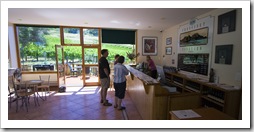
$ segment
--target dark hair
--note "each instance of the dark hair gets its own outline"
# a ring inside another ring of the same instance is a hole
[[[125,59],[125,57],[123,56],[119,56],[117,60],[119,64],[120,62],[121,64],[124,63]]]
[[[109,50],[105,49],[102,49],[101,52],[102,55]]]
[[[121,55],[117,54],[115,55],[115,59],[119,57]]]

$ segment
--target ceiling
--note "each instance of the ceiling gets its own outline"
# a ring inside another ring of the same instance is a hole
[[[10,23],[23,24],[47,25],[68,26],[94,27],[105,28],[133,29],[150,30],[162,30],[166,29],[183,22],[191,19],[215,9],[216,8],[8,8],[8,20]]]

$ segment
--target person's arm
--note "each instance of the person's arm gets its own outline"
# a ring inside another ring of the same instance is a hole
[[[105,73],[107,76],[108,78],[109,76],[109,72],[107,68],[105,68],[103,69]]]
[[[151,63],[152,63],[150,59],[148,62],[148,70],[151,70]]]

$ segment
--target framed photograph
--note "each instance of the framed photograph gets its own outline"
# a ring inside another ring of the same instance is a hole
[[[216,33],[220,34],[230,32],[235,31],[236,21],[236,10],[234,10],[229,12],[228,12],[224,14],[218,16],[218,32]]]
[[[215,53],[215,63],[222,64],[231,64],[232,62],[232,57],[233,45],[231,44],[229,45],[222,45],[216,46]]]
[[[185,32],[180,34],[180,47],[191,46],[202,45],[206,45],[208,42],[208,27],[204,28],[201,28],[196,30],[188,31],[190,32]]]
[[[158,42],[157,37],[142,37],[142,55],[149,55],[154,56],[152,55],[157,55],[157,49],[158,45],[157,44]]]
[[[172,53],[172,47],[166,47],[166,55],[171,55]]]
[[[168,45],[172,44],[172,37],[168,37],[170,38],[166,38],[166,45]]]

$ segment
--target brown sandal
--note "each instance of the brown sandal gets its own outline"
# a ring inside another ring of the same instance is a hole
[[[105,106],[112,106],[112,104],[108,102],[102,104]]]
[[[100,103],[103,103],[103,100],[101,99]],[[107,99],[106,101],[108,101]]]

